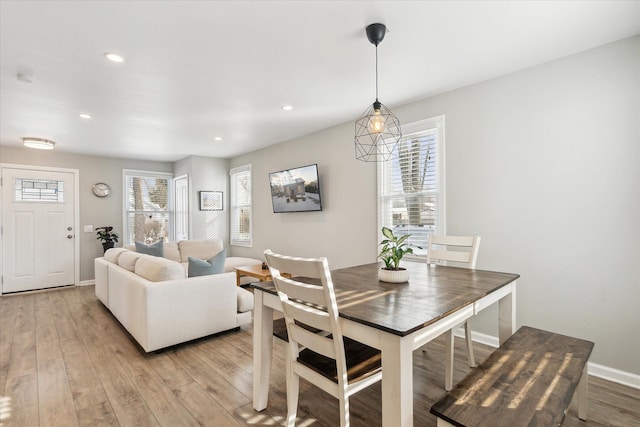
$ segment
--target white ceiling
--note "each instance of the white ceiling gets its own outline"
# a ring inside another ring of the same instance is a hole
[[[24,135],[53,139],[60,151],[120,157],[173,161],[192,155],[230,157],[356,119],[375,98],[375,48],[367,41],[364,28],[375,21],[385,23],[390,31],[379,48],[380,100],[389,108],[528,67],[640,33],[640,1],[147,1],[0,1],[0,145],[19,146]],[[124,64],[106,62],[104,52],[117,52],[126,58]],[[89,120],[77,117],[82,111],[94,116]],[[289,103],[295,108],[287,113],[280,107]],[[30,83],[17,79],[21,72]]]

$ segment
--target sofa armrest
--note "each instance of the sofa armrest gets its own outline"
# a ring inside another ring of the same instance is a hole
[[[254,306],[254,297],[253,293],[246,290],[241,287],[237,286],[237,309],[238,313],[247,312],[253,310]]]
[[[109,291],[108,286],[108,269],[110,264],[114,265],[102,257],[94,259],[95,283],[95,294],[100,301],[107,307],[109,307],[109,300],[108,295]]]

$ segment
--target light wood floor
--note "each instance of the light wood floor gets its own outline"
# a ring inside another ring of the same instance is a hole
[[[278,341],[275,347],[269,408],[261,413],[254,411],[251,404],[252,384],[252,327],[243,327],[238,331],[222,334],[146,355],[95,297],[93,286],[0,297],[0,426],[80,426],[103,425],[138,426],[156,425],[171,426],[280,426],[286,413],[283,347]],[[640,391],[590,377],[589,404],[589,421],[585,424],[578,420],[574,400],[565,420],[564,426],[640,426]],[[430,405],[441,396],[444,370],[442,339],[428,345],[428,352],[414,351],[414,410],[416,426],[435,426],[435,419],[429,412]],[[302,381],[298,426],[338,426],[338,409],[336,400]],[[351,398],[352,426],[380,426],[380,389],[377,385]],[[455,380],[460,380],[466,372],[463,342],[458,340]],[[477,360],[483,360],[492,349],[478,344],[475,348]]]

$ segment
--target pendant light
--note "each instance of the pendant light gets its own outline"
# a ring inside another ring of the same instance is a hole
[[[378,57],[377,48],[384,38],[386,31],[386,25],[379,23],[375,23],[366,27],[367,38],[376,48],[376,99],[355,122],[355,153],[356,159],[364,161],[386,161],[390,159],[393,151],[402,137],[400,123],[397,117],[385,106],[378,99]]]

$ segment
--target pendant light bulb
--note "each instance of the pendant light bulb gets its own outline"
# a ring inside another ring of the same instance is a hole
[[[373,104],[374,110],[373,114],[370,118],[368,125],[369,132],[372,134],[380,134],[385,132],[386,128],[386,119],[381,113],[381,107],[379,101]]]

